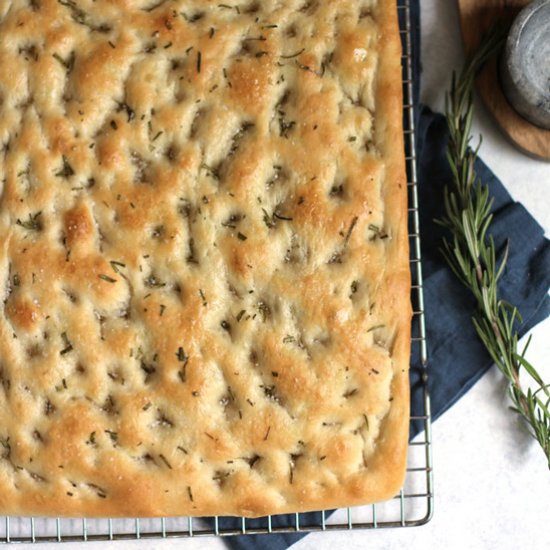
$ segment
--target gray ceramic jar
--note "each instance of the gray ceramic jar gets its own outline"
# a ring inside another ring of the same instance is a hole
[[[550,0],[535,0],[522,10],[514,22],[507,39],[505,51],[501,63],[501,79],[505,95],[517,112],[530,122],[542,128],[550,129]]]

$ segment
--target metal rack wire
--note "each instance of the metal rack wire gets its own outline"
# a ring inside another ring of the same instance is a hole
[[[406,481],[400,493],[391,500],[374,505],[330,511],[267,517],[254,520],[242,518],[195,518],[189,517],[146,519],[115,519],[5,518],[0,524],[0,543],[26,542],[30,543],[47,542],[104,541],[130,539],[177,538],[204,536],[231,536],[247,534],[290,533],[403,527],[422,525],[430,520],[433,512],[433,479],[430,400],[428,388],[426,336],[424,320],[423,287],[420,242],[415,146],[410,0],[398,0],[398,5],[403,52],[404,129],[409,197],[409,230],[411,254],[412,294],[414,314],[412,340],[412,356],[420,366],[418,372],[413,373],[419,380],[423,409],[420,414],[411,417],[411,424],[422,432],[410,442]]]

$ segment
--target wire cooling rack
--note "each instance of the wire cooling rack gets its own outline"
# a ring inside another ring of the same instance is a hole
[[[411,416],[411,426],[422,433],[410,442],[406,480],[403,489],[391,500],[374,505],[319,512],[266,517],[252,520],[241,518],[195,518],[189,517],[146,519],[82,519],[5,517],[0,523],[0,543],[25,542],[29,543],[48,542],[102,541],[130,539],[176,538],[206,536],[231,536],[248,534],[291,533],[417,526],[430,521],[433,511],[433,483],[430,400],[428,389],[426,335],[424,321],[423,289],[421,259],[415,150],[410,0],[398,0],[400,31],[403,47],[404,128],[409,198],[409,231],[411,250],[412,298],[414,311],[412,341],[412,362],[421,365],[418,370],[411,372],[411,378],[419,380],[415,391],[421,392],[422,411],[420,415]]]

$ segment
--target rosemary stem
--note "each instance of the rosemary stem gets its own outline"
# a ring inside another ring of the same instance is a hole
[[[453,74],[450,90],[446,97],[446,112],[449,131],[448,160],[453,176],[453,186],[445,188],[444,201],[445,216],[438,222],[449,230],[452,239],[443,241],[443,253],[452,270],[472,293],[478,305],[473,320],[477,334],[497,366],[509,383],[509,393],[515,412],[523,419],[531,434],[538,442],[546,457],[550,470],[550,386],[544,383],[537,371],[524,357],[526,349],[520,355],[517,348],[518,338],[516,327],[521,318],[517,309],[499,298],[498,281],[505,267],[508,252],[507,248],[498,268],[494,240],[486,235],[492,219],[491,209],[492,203],[488,188],[476,175],[475,163],[480,145],[474,150],[470,148],[472,123],[474,114],[473,91],[475,76],[484,63],[498,51],[504,41],[504,30],[495,28],[482,41],[479,49],[465,65],[459,77]],[[522,368],[538,388],[534,391],[525,388],[519,379]]]

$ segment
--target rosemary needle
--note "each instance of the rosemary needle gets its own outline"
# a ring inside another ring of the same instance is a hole
[[[492,220],[491,210],[493,202],[488,187],[475,174],[475,163],[482,142],[473,150],[470,146],[472,135],[472,122],[474,113],[473,92],[475,77],[482,66],[501,48],[505,36],[504,29],[495,27],[483,38],[478,51],[467,60],[458,78],[454,72],[451,87],[446,96],[446,117],[450,136],[446,155],[452,172],[452,185],[444,189],[444,217],[436,221],[450,231],[450,238],[443,241],[443,253],[448,264],[459,279],[472,293],[477,303],[477,307],[473,317],[473,323],[478,336],[507,381],[513,410],[523,419],[530,433],[540,444],[550,468],[550,384],[545,383],[535,368],[525,357],[530,338],[522,351],[518,353],[518,337],[517,326],[522,320],[517,308],[502,299],[499,294],[498,282],[505,268],[508,252],[508,245],[499,265],[496,259],[496,249],[492,236],[487,234]],[[525,389],[520,380],[520,371],[529,379],[529,388]]]

